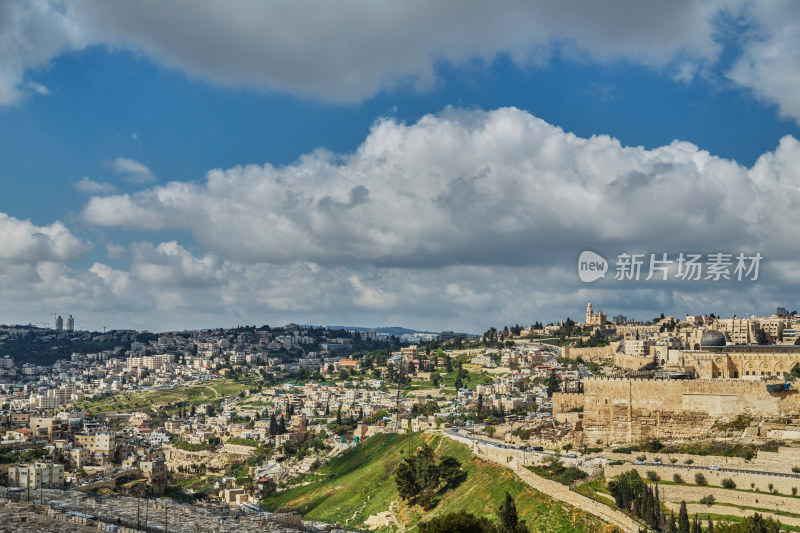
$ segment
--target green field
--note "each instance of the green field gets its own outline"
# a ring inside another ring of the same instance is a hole
[[[263,503],[271,510],[299,510],[305,519],[339,523],[350,528],[365,528],[364,522],[371,515],[392,509],[406,529],[415,529],[417,524],[434,516],[459,511],[465,511],[494,518],[497,507],[502,502],[507,491],[514,497],[519,515],[534,532],[564,532],[601,531],[603,523],[594,516],[560,502],[530,488],[509,470],[477,459],[462,445],[442,437],[425,434],[402,435],[382,434],[370,438],[362,445],[334,459],[322,468],[318,480],[308,485],[293,488],[265,499]],[[443,496],[439,504],[426,514],[417,506],[412,507],[400,501],[393,475],[394,468],[409,450],[414,450],[426,440],[438,455],[451,455],[460,461],[467,474],[466,480]]]
[[[144,409],[154,406],[169,406],[181,401],[197,404],[206,403],[246,389],[251,385],[247,383],[236,382],[230,379],[219,379],[206,382],[201,385],[185,386],[179,386],[147,391],[111,395],[96,399],[83,400],[76,403],[76,408],[94,414],[117,411],[121,412]]]

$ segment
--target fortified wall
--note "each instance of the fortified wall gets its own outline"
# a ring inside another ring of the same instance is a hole
[[[603,361],[613,359],[616,352],[620,345],[620,342],[612,342],[607,346],[578,348],[571,346],[564,346],[562,350],[564,358],[575,360],[579,357],[586,361]]]
[[[636,371],[653,362],[653,356],[647,356],[644,357],[626,354],[621,351],[613,354],[614,366],[628,369]]]
[[[584,407],[584,394],[580,393],[574,393],[570,392],[566,393],[562,392],[554,392],[552,396],[552,404],[553,414],[562,414],[576,411]]]
[[[584,409],[583,428],[586,442],[607,444],[637,442],[650,439],[683,439],[703,436],[710,430],[716,420],[735,417],[741,413],[760,417],[797,415],[800,411],[800,393],[793,389],[777,392],[767,392],[765,382],[726,379],[688,380],[610,378],[593,378],[584,379]]]

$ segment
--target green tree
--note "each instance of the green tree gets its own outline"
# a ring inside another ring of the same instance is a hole
[[[524,523],[519,521],[514,500],[508,492],[506,492],[504,502],[499,506],[497,515],[498,521],[498,525],[497,529],[498,533],[526,533],[528,530]]]
[[[769,344],[769,341],[765,331],[762,328],[758,327],[756,331],[756,343],[759,345],[765,345]]]
[[[453,457],[449,456],[444,456],[439,463],[439,475],[442,482],[449,488],[454,488],[464,478],[464,473],[461,468],[461,463]]]
[[[547,394],[550,399],[553,393],[559,391],[559,386],[561,381],[557,374],[555,370],[551,370],[550,374],[547,381]]]
[[[435,517],[428,521],[419,524],[419,529],[421,533],[489,533],[493,531],[492,524],[485,518],[477,518],[474,514],[461,512],[462,513],[451,513],[444,515]]]
[[[681,503],[678,520],[678,533],[690,533],[690,524],[689,520],[688,513],[685,501],[682,501]]]
[[[766,518],[756,512],[753,516],[747,517],[740,522],[736,523],[720,522],[713,526],[714,533],[778,533],[782,530],[780,522],[772,518]]]
[[[419,503],[424,508],[429,509],[436,505],[435,497],[440,490],[444,491],[457,485],[463,477],[460,462],[449,456],[443,456],[437,464],[435,460],[433,451],[426,443],[410,456],[405,458],[398,466],[395,473],[395,479],[400,497],[412,504]]]
[[[702,529],[699,518],[698,517],[696,513],[692,525],[691,533],[702,533]]]

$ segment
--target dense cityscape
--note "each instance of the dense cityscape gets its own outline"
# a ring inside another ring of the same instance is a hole
[[[0,351],[25,343],[32,355],[70,347],[108,347],[100,351],[76,351],[47,365],[3,356],[0,378],[2,480],[8,509],[37,502],[54,518],[86,526],[152,527],[184,532],[211,516],[253,526],[360,529],[408,525],[408,510],[436,508],[436,498],[419,500],[422,486],[403,492],[399,466],[391,464],[402,501],[372,514],[362,506],[342,521],[341,508],[318,512],[302,503],[354,455],[373,461],[371,443],[422,446],[433,439],[514,471],[533,489],[543,490],[556,502],[584,509],[586,525],[607,523],[624,530],[648,526],[659,530],[681,513],[722,516],[751,506],[786,525],[800,524],[800,512],[793,509],[800,478],[800,449],[790,445],[800,434],[800,422],[792,420],[800,367],[800,316],[781,307],[771,316],[724,319],[716,316],[657,317],[645,322],[609,317],[588,303],[584,320],[487,329],[482,335],[418,332],[396,328],[332,328],[295,325],[154,333],[130,331],[83,332],[56,316],[53,327],[9,325],[0,327]],[[673,482],[656,493],[662,509],[655,519],[633,505],[629,516],[614,488],[631,480],[656,486],[662,480]],[[442,490],[455,490],[466,481],[456,476]],[[742,489],[760,496],[756,506]],[[104,507],[129,509],[128,513],[113,513]],[[463,465],[451,457],[456,471]]]
[[[800,4],[797,0],[571,1],[529,0],[282,1],[278,0],[0,0],[0,533],[264,533],[774,533],[800,531],[800,239]]]

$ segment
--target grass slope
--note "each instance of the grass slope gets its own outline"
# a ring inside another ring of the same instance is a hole
[[[352,528],[361,528],[368,516],[392,509],[406,529],[415,529],[417,524],[434,516],[459,511],[465,511],[493,518],[507,491],[514,497],[519,515],[534,532],[558,532],[603,531],[603,523],[592,515],[557,501],[544,494],[530,488],[509,470],[474,457],[467,448],[446,438],[424,434],[403,435],[383,434],[368,439],[364,444],[337,457],[322,468],[318,479],[307,485],[290,489],[263,500],[270,511],[299,510],[306,519],[340,523]],[[439,504],[426,514],[417,506],[410,507],[399,499],[393,474],[394,468],[410,450],[414,450],[424,442],[428,442],[438,455],[451,455],[460,461],[468,476],[461,485],[445,494]]]

